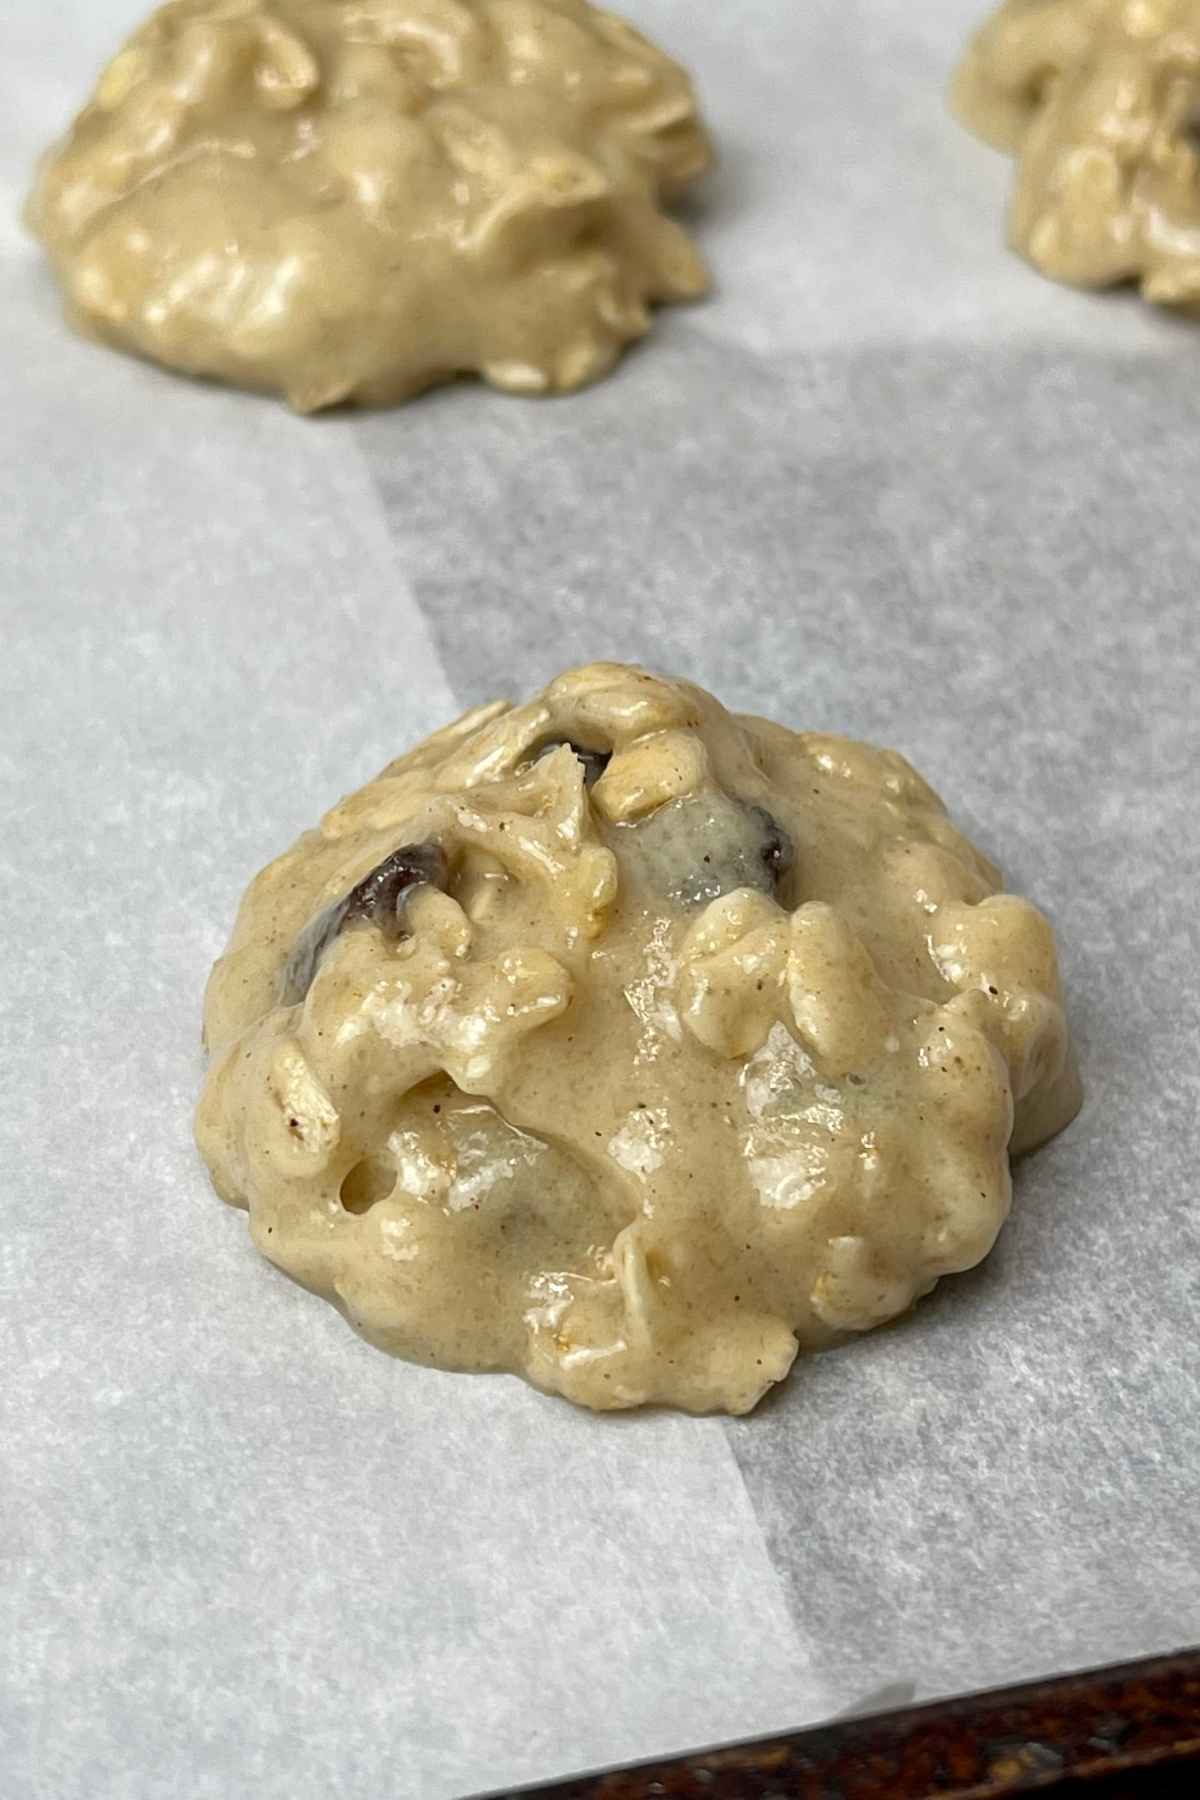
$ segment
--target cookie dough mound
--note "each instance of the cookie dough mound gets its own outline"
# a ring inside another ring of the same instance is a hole
[[[936,796],[898,754],[728,713],[703,690],[627,667],[601,664],[563,674],[529,705],[487,705],[430,738],[340,805],[252,883],[206,997],[206,1040],[213,1059],[198,1114],[198,1140],[222,1197],[248,1208],[255,1244],[282,1268],[337,1304],[365,1337],[401,1355],[455,1369],[506,1369],[595,1409],[663,1402],[695,1411],[748,1411],[797,1355],[896,1317],[944,1276],[986,1256],[1010,1207],[1009,1156],[1060,1129],[1078,1105],[1050,926],[952,826]]]
[[[1013,245],[1048,276],[1092,288],[1136,281],[1148,300],[1195,309],[1200,297],[1200,0],[1008,0],[973,41],[957,77],[953,100],[963,120],[985,139],[1017,155],[1020,172],[1009,219]]]
[[[696,297],[708,283],[698,252],[660,207],[707,167],[710,152],[685,72],[618,18],[581,0],[173,0],[152,16],[114,60],[65,142],[43,164],[27,216],[55,262],[72,321],[83,331],[182,371],[283,394],[302,412],[349,401],[388,404],[467,371],[515,393],[573,389],[601,375],[648,325],[647,303]]]

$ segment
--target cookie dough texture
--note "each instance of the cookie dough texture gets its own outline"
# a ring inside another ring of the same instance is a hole
[[[1200,294],[1200,0],[1007,0],[974,39],[956,79],[953,102],[964,121],[987,140],[1018,157],[1018,177],[1010,215],[1010,236],[1014,246],[1043,272],[1059,280],[1092,288],[1137,281],[1147,300],[1195,309]]]
[[[709,146],[685,72],[620,19],[581,0],[174,0],[153,15],[112,62],[66,140],[44,161],[27,214],[50,252],[75,325],[105,341],[189,373],[283,394],[302,412],[346,402],[391,403],[467,371],[515,393],[573,389],[603,374],[648,324],[649,303],[696,297],[707,287],[706,269],[685,234],[661,209],[709,164]]]
[[[390,765],[253,881],[207,993],[205,1033],[212,1061],[198,1116],[198,1140],[221,1196],[248,1209],[254,1241],[276,1264],[337,1304],[365,1337],[404,1356],[455,1369],[507,1369],[592,1408],[658,1403],[743,1413],[786,1374],[796,1354],[895,1318],[946,1274],[973,1266],[989,1252],[1010,1206],[1009,1156],[1060,1129],[1078,1105],[1050,926],[953,827],[937,797],[897,753],[731,714],[694,685],[601,663],[563,674],[529,705],[479,708]]]

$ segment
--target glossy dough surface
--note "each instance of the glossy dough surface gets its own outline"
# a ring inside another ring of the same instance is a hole
[[[939,800],[898,754],[730,713],[701,689],[624,666],[599,664],[565,673],[529,705],[479,708],[389,766],[254,880],[207,993],[206,1037],[212,1061],[198,1116],[198,1139],[221,1195],[249,1208],[254,1242],[286,1271],[337,1303],[364,1336],[398,1354],[455,1369],[510,1369],[585,1406],[749,1410],[796,1356],[897,1316],[941,1277],[986,1256],[1010,1207],[1009,1156],[1060,1129],[1078,1105],[1050,926],[952,826]]]
[[[1012,243],[1048,276],[1087,287],[1137,281],[1147,300],[1194,308],[1200,297],[1200,0],[1007,0],[977,35],[956,78],[955,105],[965,122],[990,142],[1017,155],[1018,177],[1009,220]]]
[[[685,72],[620,19],[581,0],[172,0],[151,17],[112,62],[66,140],[45,159],[27,216],[49,250],[66,294],[69,316],[83,330],[180,370],[281,393],[301,411],[348,401],[389,403],[468,370],[514,392],[572,389],[602,374],[648,325],[648,304],[698,295],[708,283],[699,255],[661,207],[709,164],[709,146]]]

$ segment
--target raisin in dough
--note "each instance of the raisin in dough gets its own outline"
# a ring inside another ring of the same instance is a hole
[[[532,704],[483,706],[391,764],[254,880],[207,993],[206,1038],[213,1059],[198,1115],[198,1140],[222,1196],[249,1209],[254,1241],[276,1264],[337,1304],[364,1336],[398,1354],[457,1370],[506,1369],[595,1409],[664,1402],[691,1410],[748,1411],[797,1355],[896,1317],[945,1274],[975,1265],[990,1249],[1010,1206],[1009,1156],[1060,1129],[1078,1105],[1050,926],[952,826],[936,796],[898,754],[730,713],[694,685],[601,663],[561,675]]]
[[[182,371],[279,393],[304,412],[342,402],[390,403],[465,371],[514,392],[573,389],[603,374],[648,324],[649,303],[698,296],[708,277],[686,234],[661,209],[707,166],[710,151],[685,72],[620,19],[581,0],[173,0],[152,16],[115,58],[65,142],[46,158],[28,211],[29,224],[46,243],[66,294],[68,316],[81,330]]]
[[[1008,224],[1013,245],[1046,275],[1092,288],[1136,281],[1148,300],[1195,310],[1200,302],[1200,0],[1007,0],[977,34],[958,73],[954,95],[957,110],[972,130],[1018,158],[1018,178]]]

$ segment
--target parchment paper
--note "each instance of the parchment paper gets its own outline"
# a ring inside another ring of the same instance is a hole
[[[0,1793],[24,1800],[432,1800],[815,1720],[889,1690],[929,1696],[1171,1648],[1200,1636],[1197,1383],[1197,920],[1199,328],[1047,285],[1001,248],[1008,168],[945,118],[940,90],[977,9],[966,0],[639,2],[636,17],[694,67],[725,160],[694,220],[722,282],[712,303],[668,315],[615,379],[576,399],[531,404],[466,386],[387,415],[302,422],[276,404],[185,383],[74,340],[14,215],[34,153],[63,124],[138,6],[17,0],[0,27],[7,89],[0,127],[3,413],[0,529],[4,931],[0,1266]],[[744,1422],[589,1418],[505,1378],[448,1377],[387,1360],[253,1254],[242,1218],[213,1197],[190,1143],[201,988],[247,877],[332,800],[455,709],[594,654],[638,658],[711,684],[732,704],[899,745],[1058,923],[1089,1100],[1071,1132],[1021,1170],[1014,1220],[984,1271],[945,1285],[908,1323],[799,1367],[780,1396]]]

